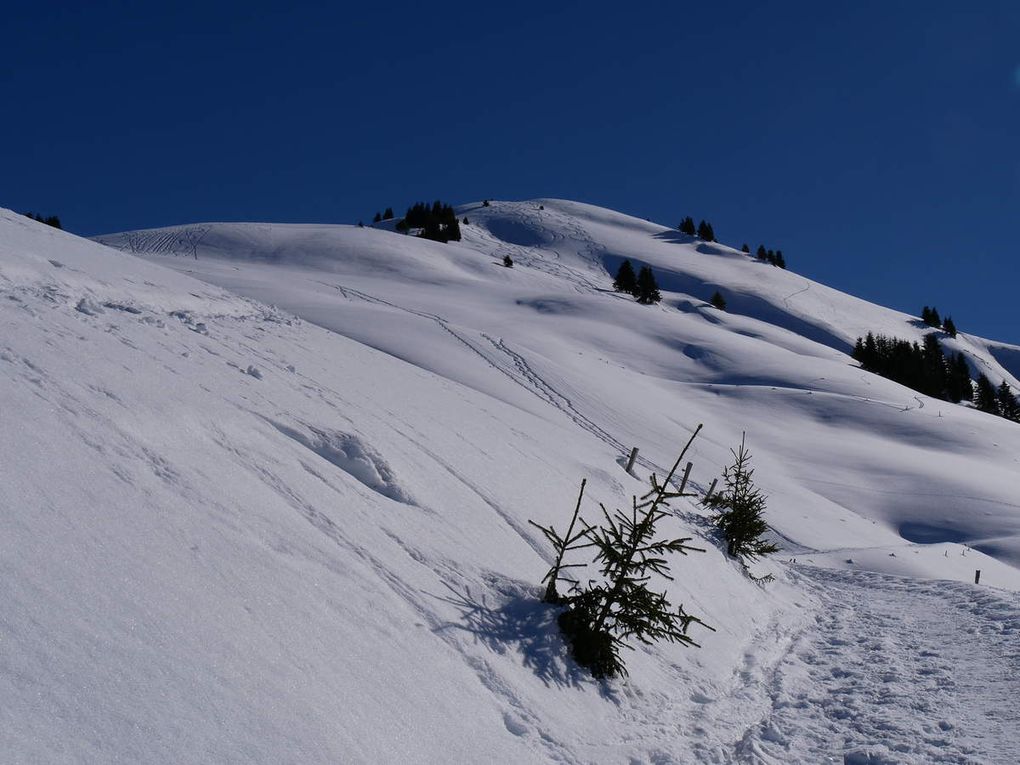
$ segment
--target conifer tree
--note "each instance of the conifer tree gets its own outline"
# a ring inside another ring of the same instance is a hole
[[[712,296],[710,301],[712,305],[716,308],[720,310],[726,310],[727,304],[724,297],[720,291],[716,290]]]
[[[766,498],[753,483],[754,470],[750,466],[751,455],[745,445],[744,436],[737,451],[731,450],[735,462],[724,469],[723,480],[725,488],[709,497],[706,504],[717,512],[713,520],[726,542],[728,555],[738,559],[746,569],[748,563],[761,557],[778,551],[778,546],[764,539],[768,526],[764,518]],[[771,576],[758,578],[759,581],[771,581]]]
[[[999,403],[996,390],[988,379],[984,374],[980,374],[977,379],[973,400],[976,408],[982,411],[993,414],[1000,414]]]
[[[952,319],[951,316],[947,316],[942,323],[942,328],[950,337],[955,338],[957,335],[957,330],[955,324]],[[937,319],[937,313],[936,316]]]
[[[633,639],[648,645],[657,639],[688,646],[699,645],[687,634],[691,624],[699,624],[715,631],[696,617],[670,603],[665,592],[657,593],[648,586],[654,574],[672,581],[667,553],[705,552],[689,545],[691,538],[658,539],[657,524],[670,515],[669,501],[675,497],[694,496],[671,488],[671,483],[689,447],[701,429],[699,425],[662,484],[652,475],[651,490],[640,499],[634,496],[630,513],[616,510],[611,514],[601,505],[604,524],[592,526],[578,516],[584,484],[569,528],[562,538],[554,529],[529,521],[543,532],[556,551],[556,559],[545,579],[547,583],[544,601],[566,605],[558,620],[561,631],[570,644],[573,658],[599,679],[627,674],[620,651]],[[562,569],[576,566],[563,562],[565,552],[585,548],[594,549],[594,562],[600,570],[602,581],[589,581],[585,587],[575,580],[570,595],[561,597],[556,588],[556,581]],[[582,530],[573,533],[579,520]]]
[[[389,220],[394,217],[394,213],[391,207],[387,207],[384,212],[382,216],[382,220]]]
[[[679,226],[679,230],[683,233],[690,236],[694,236],[698,233],[693,220],[690,216],[686,216]]]
[[[765,261],[767,258],[767,251],[764,245],[760,244],[756,251],[756,257],[758,260]]]
[[[650,267],[646,266],[642,266],[637,278],[636,288],[634,293],[639,303],[646,304],[654,304],[661,301],[661,295],[653,273]]]
[[[970,377],[969,368],[963,354],[958,352],[951,357],[947,365],[947,373],[946,396],[949,401],[957,403],[965,399],[970,401],[973,395],[973,388]]]
[[[357,227],[362,228],[364,227],[364,225],[362,221],[360,219],[357,224]]]
[[[1014,395],[1008,383],[1004,380],[997,390],[997,399],[1000,416],[1011,420],[1020,422],[1020,403]]]
[[[775,254],[775,265],[782,269],[786,269],[786,263],[785,259],[781,250],[777,250]]]
[[[776,265],[776,258],[775,253],[772,249],[768,249],[766,255],[766,261],[771,265]]]
[[[697,228],[697,237],[705,241],[710,242],[715,241],[715,235],[712,226],[704,220],[701,220]]]
[[[505,254],[503,258],[503,265],[508,268],[512,268],[514,264],[513,260],[509,254]]]
[[[377,223],[381,222],[382,218],[382,217],[381,213],[377,211],[374,216],[373,219],[373,223]]]
[[[942,322],[941,318],[936,308],[925,305],[922,310],[921,315],[921,319],[928,325],[937,328],[941,326]]]
[[[946,395],[947,383],[947,372],[945,359],[935,332],[925,334],[922,351],[923,374],[921,379],[922,383],[919,390],[928,395],[935,397],[942,397]]]
[[[744,243],[741,248],[741,251],[746,254],[750,254],[750,249],[748,244]]]
[[[617,272],[613,285],[616,291],[631,294],[636,294],[637,282],[637,278],[630,261],[625,259],[621,264]]]
[[[483,202],[482,206],[485,207],[490,207],[491,205],[489,200],[488,199],[484,199]]]

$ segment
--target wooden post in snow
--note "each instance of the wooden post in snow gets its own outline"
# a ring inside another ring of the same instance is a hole
[[[688,462],[685,469],[682,480],[680,485],[679,492],[682,495],[687,482],[691,471],[693,466],[693,462]]]
[[[707,503],[711,497],[718,482],[718,478],[712,480],[712,482],[702,502]]]
[[[630,454],[626,467],[626,472],[630,473],[632,469],[638,454],[638,447],[633,447]]]

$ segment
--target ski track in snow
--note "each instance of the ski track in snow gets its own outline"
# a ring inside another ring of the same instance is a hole
[[[512,362],[509,366],[502,364],[452,328],[446,319],[436,314],[404,307],[348,286],[332,283],[328,285],[336,289],[347,299],[358,299],[402,311],[434,322],[446,332],[481,358],[491,367],[562,413],[577,425],[622,454],[626,454],[630,451],[622,442],[579,411],[569,397],[560,392],[535,371],[522,354],[509,348],[502,338],[496,339],[484,333],[480,334],[497,351]],[[639,454],[635,463],[661,476],[668,471]],[[693,481],[689,481],[692,487],[698,485]]]
[[[1015,594],[955,582],[918,580],[865,572],[850,572],[795,566],[795,575],[819,597],[822,605],[813,624],[793,639],[784,657],[765,682],[772,704],[767,716],[749,729],[736,748],[736,761],[754,763],[834,763],[884,765],[904,763],[1020,763],[1020,701],[1014,693],[1015,678],[1020,672],[1020,598]]]

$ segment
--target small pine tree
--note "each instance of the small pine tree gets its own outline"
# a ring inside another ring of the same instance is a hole
[[[952,338],[957,337],[957,329],[951,317],[952,316],[947,316],[942,323],[942,329]]]
[[[767,251],[764,245],[760,244],[756,251],[756,258],[761,261],[767,260]]]
[[[1011,420],[1020,422],[1020,403],[1014,395],[1008,383],[1004,380],[997,390],[997,399],[1000,416]]]
[[[653,273],[650,267],[646,266],[642,266],[637,278],[636,289],[634,294],[640,304],[654,304],[661,301],[661,295]]]
[[[362,228],[364,227],[364,225],[362,221],[360,219],[357,224],[357,227]]]
[[[692,218],[688,216],[686,216],[678,227],[682,234],[683,233],[690,236],[697,236],[697,229]]]
[[[777,250],[775,254],[775,265],[782,269],[786,269],[786,263],[785,259],[781,250]]]
[[[710,223],[703,220],[701,220],[697,228],[697,237],[703,240],[710,242],[715,241],[715,236],[714,231]]]
[[[508,268],[513,268],[514,262],[509,254],[505,254],[503,258],[503,265]]]
[[[775,253],[772,249],[768,249],[767,251],[765,260],[771,265],[776,265],[776,258]]]
[[[962,353],[957,353],[949,359],[947,366],[947,382],[946,387],[947,399],[955,404],[965,399],[971,401],[973,394],[973,388],[970,377],[969,368],[965,358]]]
[[[925,305],[922,309],[921,314],[921,318],[924,323],[930,326],[933,326],[932,321],[931,307]]]
[[[382,214],[381,213],[377,211],[374,216],[373,219],[373,223],[377,223],[381,222],[382,218]]]
[[[753,483],[754,470],[750,466],[751,455],[745,445],[744,436],[737,451],[731,450],[735,462],[724,469],[723,480],[726,488],[708,498],[706,504],[717,512],[713,520],[726,542],[728,555],[739,560],[746,570],[747,564],[763,556],[777,552],[778,546],[762,538],[769,527],[763,516],[766,506],[766,498]],[[770,575],[757,580],[765,581],[772,580]]]
[[[389,220],[394,218],[394,213],[391,207],[387,207],[384,212],[382,216],[382,220]]]
[[[469,225],[469,221],[467,217],[465,216],[462,220],[462,224],[465,225]]]
[[[988,379],[984,374],[980,374],[977,380],[973,396],[973,402],[978,410],[993,414],[1000,414],[997,392]]]
[[[720,310],[726,310],[727,303],[720,291],[716,290],[712,296],[710,301],[712,305],[716,308]]]
[[[750,249],[748,244],[744,243],[741,248],[741,251],[746,254],[750,254]]]
[[[489,200],[488,199],[484,199],[483,202],[482,206],[485,207],[490,207],[491,205]]]
[[[588,668],[597,679],[627,674],[620,652],[631,638],[647,645],[658,639],[687,646],[699,646],[687,633],[692,624],[700,624],[710,630],[715,630],[696,617],[686,613],[682,605],[674,608],[664,593],[656,593],[648,587],[653,574],[672,581],[666,553],[705,552],[689,545],[691,538],[657,539],[657,523],[670,515],[669,499],[693,495],[669,489],[686,452],[701,428],[700,424],[663,482],[651,476],[651,490],[639,500],[634,496],[630,513],[617,510],[611,514],[602,506],[604,524],[593,527],[578,517],[584,482],[567,535],[562,537],[552,528],[529,521],[543,532],[556,551],[556,559],[546,578],[545,601],[567,606],[557,619],[561,632],[570,644],[573,657],[577,663]],[[589,583],[583,588],[575,581],[570,596],[562,597],[556,590],[556,580],[562,570],[578,564],[563,564],[564,552],[585,548],[595,549],[593,563],[599,567],[603,580]],[[575,534],[573,530],[579,520],[583,529]]]
[[[619,292],[623,292],[629,294],[636,294],[637,280],[636,276],[630,261],[625,259],[621,264],[617,272],[613,285],[614,289]]]

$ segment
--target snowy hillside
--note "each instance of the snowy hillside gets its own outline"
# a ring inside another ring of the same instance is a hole
[[[210,224],[100,237],[102,241],[264,302],[552,421],[573,423],[620,454],[636,444],[652,466],[667,464],[680,434],[704,421],[707,435],[699,447],[697,480],[707,483],[729,460],[729,451],[746,429],[761,480],[772,498],[772,524],[798,551],[880,547],[887,554],[906,541],[965,543],[1020,566],[1020,501],[1014,492],[1020,465],[1020,427],[925,396],[859,369],[846,355],[856,339],[869,331],[920,340],[926,330],[917,318],[876,306],[717,244],[706,244],[667,228],[600,208],[557,200],[463,206],[457,214],[469,217],[462,243],[443,245],[380,230],[341,226],[286,226],[262,224]],[[1013,348],[961,333],[943,344],[966,354],[972,367],[1019,390]],[[611,291],[611,274],[623,258],[652,265],[666,297],[658,307],[644,307]],[[929,548],[904,561],[857,561],[867,567],[944,578],[973,579],[971,560],[957,571],[943,560],[922,563],[936,548]],[[706,301],[717,288],[727,296],[728,312],[715,311]],[[1002,570],[998,584],[1009,587],[1016,573]],[[506,253],[518,264],[512,270],[498,266]]]
[[[0,614],[0,746],[8,762],[633,762],[1016,762],[1020,757],[1018,694],[1020,617],[1020,502],[1015,496],[1020,426],[929,398],[858,370],[844,350],[864,330],[921,336],[912,320],[722,249],[681,240],[669,229],[589,206],[544,200],[461,208],[470,220],[460,244],[435,244],[383,230],[350,227],[207,224],[101,237],[113,250],[0,210],[0,554],[4,606]],[[669,461],[699,422],[692,481],[707,489],[745,430],[783,552],[755,569],[778,578],[763,590],[721,553],[697,504],[682,503],[670,534],[694,536],[708,552],[676,561],[669,594],[717,630],[695,634],[702,649],[660,645],[632,652],[628,680],[596,683],[572,665],[538,586],[551,554],[529,521],[562,524],[585,477],[591,501],[621,506]],[[652,265],[666,289],[661,306],[641,306],[612,292],[606,269],[625,257]],[[1015,381],[1020,349],[960,334],[957,345],[994,378]],[[703,302],[717,286],[726,291],[730,313],[716,312]],[[642,451],[636,477],[623,472],[621,458],[635,444]]]

